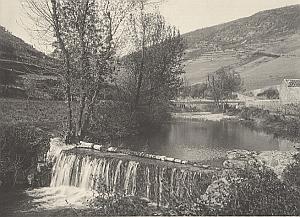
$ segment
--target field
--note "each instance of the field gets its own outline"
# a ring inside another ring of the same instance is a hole
[[[255,44],[252,50],[252,55],[255,49],[262,50],[265,54],[275,54],[279,56],[278,58],[267,55],[263,55],[257,58],[251,58],[251,52],[247,51],[250,58],[248,59],[244,59],[245,63],[240,62],[238,58],[231,53],[226,53],[226,52],[219,54],[211,54],[211,58],[203,56],[190,60],[186,61],[185,66],[186,73],[185,76],[190,84],[193,84],[206,81],[209,73],[213,72],[222,67],[231,65],[239,72],[242,78],[245,91],[252,90],[280,84],[284,78],[300,78],[300,36],[296,34],[288,37],[284,37],[280,40],[269,44]],[[218,58],[214,58],[214,56],[218,56]]]
[[[238,68],[237,71],[239,71],[244,83],[245,90],[252,90],[262,88],[268,86],[277,85],[281,83],[283,79],[288,78],[300,78],[300,59],[297,55],[296,57],[282,57],[266,62],[261,63],[255,66],[250,67]]]
[[[195,84],[201,82],[203,82],[207,80],[207,75],[210,73],[214,72],[220,68],[226,66],[237,63],[238,62],[237,58],[229,56],[225,56],[215,59],[209,59],[205,57],[194,60],[190,60],[185,63],[185,69],[186,73],[185,76],[189,83],[190,84]]]
[[[46,130],[54,133],[58,133],[63,127],[63,122],[65,119],[66,110],[66,106],[65,102],[61,101],[36,101],[32,100],[16,99],[0,98],[0,124],[26,124],[39,127]]]

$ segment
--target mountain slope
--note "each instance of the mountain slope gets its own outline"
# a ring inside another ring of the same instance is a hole
[[[34,89],[39,92],[44,92],[37,89],[49,89],[45,92],[48,92],[51,87],[46,83],[56,83],[58,70],[58,63],[56,59],[50,57],[34,48],[30,45],[26,43],[21,39],[8,32],[4,27],[0,26],[0,95],[9,96],[25,96],[26,94],[24,89]],[[43,93],[41,97],[34,94],[33,98],[44,98],[45,94]],[[10,91],[7,91],[9,87]]]
[[[0,26],[0,66],[3,68],[12,68],[13,70],[15,66],[17,71],[32,73],[42,73],[42,69],[45,70],[49,68],[52,68],[56,66],[54,59],[35,49],[33,46],[26,43],[21,39],[8,32],[4,27]]]
[[[246,89],[260,88],[269,85],[279,84],[284,77],[300,77],[300,70],[293,68],[299,65],[299,59],[296,54],[300,48],[300,4],[286,7],[259,12],[249,17],[243,18],[227,23],[194,31],[183,35],[187,42],[188,48],[186,51],[186,76],[191,84],[205,81],[208,74],[223,66],[231,65],[233,67],[239,69],[245,85]],[[277,71],[273,77],[268,70],[273,70],[272,63]],[[275,60],[278,58],[282,58],[282,60]],[[252,85],[253,83],[259,85]],[[263,81],[259,80],[263,78]]]

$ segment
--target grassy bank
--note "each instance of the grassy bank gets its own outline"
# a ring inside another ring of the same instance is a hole
[[[65,116],[65,107],[64,102],[54,101],[40,101],[16,99],[0,98],[0,190],[7,190],[12,188],[28,186],[29,183],[31,186],[39,186],[43,184],[39,183],[35,183],[39,174],[36,169],[39,161],[43,161],[43,157],[46,153],[49,147],[49,138],[54,135],[62,135],[63,129],[63,123]],[[28,182],[28,175],[33,178],[32,183]]]
[[[7,124],[25,124],[33,126],[39,127],[49,132],[58,133],[63,127],[63,123],[66,118],[65,116],[66,112],[66,104],[62,101],[50,101],[42,100],[44,101],[30,100],[18,99],[0,98],[0,125]]]
[[[300,142],[300,116],[293,116],[285,115],[277,113],[272,113],[268,111],[262,109],[251,107],[243,107],[245,108],[235,109],[233,108],[228,111],[227,114],[237,116],[243,120],[242,123],[251,128],[273,134],[277,137],[284,138],[292,141],[293,142]]]

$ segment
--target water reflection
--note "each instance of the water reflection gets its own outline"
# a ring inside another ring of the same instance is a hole
[[[120,145],[136,151],[145,151],[150,153],[174,157],[185,160],[200,161],[210,161],[224,158],[226,151],[234,149],[242,149],[260,151],[280,150],[284,151],[293,149],[293,143],[286,140],[281,140],[265,133],[254,131],[238,123],[226,122],[200,121],[195,122],[187,120],[187,121],[174,122],[165,124],[162,130],[154,134],[135,137],[115,141]]]

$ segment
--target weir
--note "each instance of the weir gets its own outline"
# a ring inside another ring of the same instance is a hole
[[[50,187],[68,186],[72,186],[87,190],[94,190],[100,193],[111,194],[116,194],[124,196],[135,196],[147,199],[160,205],[167,205],[175,199],[188,200],[193,197],[203,194],[211,183],[216,171],[211,169],[206,169],[192,166],[160,161],[118,153],[101,152],[93,150],[87,150],[74,148],[70,150],[61,151],[55,162],[53,169]]]

